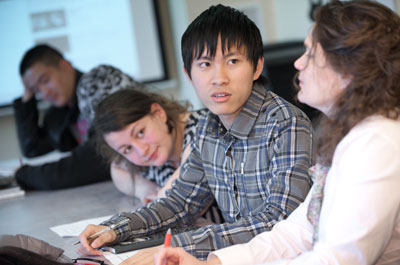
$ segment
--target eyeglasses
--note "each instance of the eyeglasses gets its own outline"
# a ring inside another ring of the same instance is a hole
[[[77,265],[104,265],[104,261],[95,259],[87,258],[76,258],[78,259],[73,259],[74,264]]]

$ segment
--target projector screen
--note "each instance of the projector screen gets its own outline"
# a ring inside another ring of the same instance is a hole
[[[22,95],[23,87],[19,74],[19,63],[26,50],[39,43],[46,43],[59,49],[67,60],[69,60],[76,69],[85,72],[100,64],[110,64],[129,74],[136,79],[143,82],[159,81],[167,79],[161,39],[157,19],[156,1],[150,0],[36,0],[2,0],[0,4],[0,32],[2,41],[0,43],[0,78],[1,82],[0,95],[0,106],[7,106],[11,104],[12,100]]]

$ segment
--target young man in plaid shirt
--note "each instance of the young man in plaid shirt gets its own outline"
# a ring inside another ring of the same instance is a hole
[[[286,218],[305,198],[311,185],[307,170],[311,165],[312,141],[312,126],[305,114],[275,94],[265,89],[261,74],[264,65],[263,46],[259,30],[254,23],[239,11],[222,5],[216,5],[206,10],[190,24],[182,38],[182,55],[186,74],[204,105],[212,112],[199,122],[191,153],[186,161],[181,167],[180,177],[167,193],[167,198],[159,199],[133,212],[120,214],[98,226],[92,225],[87,227],[80,236],[83,251],[92,254],[101,254],[96,248],[111,242],[120,242],[131,238],[140,237],[172,227],[192,224],[216,199],[226,223],[206,226],[194,231],[173,235],[171,246],[181,246],[190,253],[203,260],[209,252],[235,244],[248,242],[251,238],[260,233],[271,229],[277,222]],[[124,264],[147,264],[153,262],[153,256],[158,247],[142,251],[127,260]],[[127,218],[129,222],[121,227],[103,234],[89,243],[87,237],[105,227]]]

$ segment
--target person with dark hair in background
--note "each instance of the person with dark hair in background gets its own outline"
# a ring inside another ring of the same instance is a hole
[[[400,264],[400,58],[400,17],[388,8],[374,1],[333,1],[315,10],[315,24],[305,41],[306,51],[294,64],[299,72],[298,97],[300,101],[318,109],[325,115],[320,120],[317,141],[317,164],[310,169],[314,184],[305,201],[287,219],[277,223],[271,231],[259,234],[248,243],[230,247],[211,253],[207,262],[198,261],[180,248],[167,248],[162,250],[155,263],[159,265],[167,258],[167,265],[226,264],[305,264],[309,265],[334,264],[348,265],[367,264]]]
[[[70,155],[57,161],[36,166],[24,165],[15,172],[15,179],[20,186],[25,189],[34,189],[47,190],[67,188],[93,183],[110,179],[110,172],[109,165],[99,156],[90,140],[89,128],[92,117],[89,106],[95,105],[97,98],[93,99],[91,95],[98,90],[106,91],[101,95],[105,96],[113,91],[129,87],[141,87],[138,83],[130,77],[112,66],[100,65],[87,73],[83,73],[74,68],[63,56],[59,51],[47,45],[42,44],[34,47],[26,52],[20,64],[20,74],[25,88],[23,96],[15,100],[13,104],[19,140],[23,155],[29,158],[40,156],[55,150],[63,152],[71,151]],[[51,106],[46,110],[42,123],[37,106],[37,98],[49,102]]]
[[[235,244],[247,242],[257,234],[270,230],[277,222],[286,218],[305,198],[312,184],[307,170],[312,164],[312,129],[310,121],[303,112],[273,93],[266,90],[261,75],[264,63],[262,39],[258,28],[245,14],[228,6],[219,5],[212,6],[197,17],[189,26],[182,37],[182,54],[185,72],[203,103],[209,110],[209,114],[199,120],[189,156],[182,165],[179,177],[167,192],[167,197],[158,199],[135,211],[121,213],[100,225],[90,225],[80,234],[81,254],[103,254],[97,248],[103,245],[143,236],[171,228],[192,224],[209,206],[215,199],[226,223],[209,225],[193,231],[172,235],[171,245],[183,247],[201,259],[207,258],[208,252]],[[153,256],[158,247],[138,252],[123,264],[146,264],[153,263]],[[120,222],[126,223],[113,230],[109,231],[92,240],[86,238],[110,225]]]

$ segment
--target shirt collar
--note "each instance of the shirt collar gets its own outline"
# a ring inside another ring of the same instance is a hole
[[[235,137],[242,140],[246,139],[251,131],[256,120],[258,116],[266,97],[267,92],[263,85],[259,82],[255,82],[251,93],[248,99],[244,105],[242,109],[234,121],[231,127],[228,131],[231,134]],[[210,112],[207,131],[210,135],[219,138],[227,133],[227,131],[220,120],[218,116]]]

